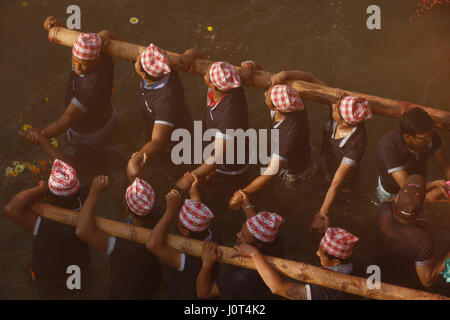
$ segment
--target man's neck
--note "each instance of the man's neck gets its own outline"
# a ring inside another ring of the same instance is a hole
[[[221,98],[227,94],[225,93],[214,88],[215,89],[212,89],[213,96],[213,100],[216,101],[220,99]]]
[[[277,110],[275,114],[275,116],[274,120],[276,123],[281,121],[285,119],[287,117],[285,116],[287,115],[283,114]]]

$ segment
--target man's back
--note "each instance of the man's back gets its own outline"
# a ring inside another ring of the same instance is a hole
[[[378,210],[376,221],[376,261],[381,270],[382,281],[408,287],[420,288],[421,284],[415,269],[415,265],[419,265],[425,263],[432,257],[433,251],[433,243],[431,233],[427,231],[425,226],[421,225],[417,222],[411,223],[403,223],[394,218],[395,206],[393,201],[382,202]]]

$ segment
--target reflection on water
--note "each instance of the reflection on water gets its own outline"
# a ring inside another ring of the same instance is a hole
[[[313,73],[331,86],[401,100],[405,100],[450,111],[450,36],[450,7],[445,5],[430,10],[411,22],[409,18],[415,11],[415,3],[410,1],[377,1],[381,9],[382,30],[366,30],[366,9],[372,1],[306,1],[282,0],[274,2],[260,1],[155,1],[150,4],[146,1],[17,1],[7,0],[0,3],[2,37],[1,68],[4,79],[1,85],[0,147],[2,151],[0,167],[3,171],[13,160],[36,163],[46,157],[36,146],[26,145],[16,133],[26,123],[41,128],[56,118],[64,109],[62,102],[70,66],[70,49],[47,42],[42,26],[45,16],[53,15],[64,21],[68,4],[79,4],[82,12],[82,31],[112,30],[126,41],[146,45],[152,42],[168,51],[181,52],[190,47],[201,48],[211,60],[226,60],[236,65],[242,60],[255,59],[271,71],[299,69]],[[116,135],[117,143],[104,160],[98,159],[95,154],[89,154],[86,163],[91,164],[95,161],[110,174],[112,183],[100,200],[96,215],[123,221],[122,198],[126,186],[125,165],[129,156],[144,144],[146,137],[138,102],[138,79],[130,62],[115,60],[115,73],[113,102],[121,117],[121,125]],[[361,238],[357,252],[366,264],[372,260],[375,187],[378,170],[376,148],[379,138],[398,124],[395,120],[375,117],[368,124],[369,143],[362,165],[355,198],[342,197],[337,201],[332,214],[334,224],[347,229]],[[263,195],[290,221],[280,229],[286,244],[287,258],[316,264],[315,251],[316,247],[307,234],[312,217],[319,208],[325,194],[325,184],[319,176],[296,192],[282,194],[268,191]],[[0,298],[37,298],[37,292],[29,277],[28,270],[31,260],[31,236],[0,214]],[[203,119],[205,91],[201,78],[183,74],[182,79],[188,105],[194,119]],[[106,298],[108,291],[108,258],[92,251],[91,273],[94,279],[88,298]],[[148,173],[160,203],[178,173],[168,172],[166,158],[159,158],[152,162]],[[311,143],[315,146],[314,159],[318,159],[322,132],[328,109],[318,103],[306,102],[311,129]],[[261,89],[246,88],[251,127],[268,127],[268,117]],[[242,218],[239,213],[230,213],[216,204],[210,204],[222,228],[227,244],[232,244]],[[17,192],[36,183],[37,178],[29,172],[10,179],[1,178],[1,207]],[[448,238],[449,229],[448,208],[436,205],[426,209],[425,216],[440,233]],[[430,163],[430,177],[442,175],[434,163]],[[450,141],[449,132],[440,132],[445,146]],[[139,19],[136,24],[129,23],[132,17]],[[65,147],[62,139],[63,150],[69,153],[73,151]]]

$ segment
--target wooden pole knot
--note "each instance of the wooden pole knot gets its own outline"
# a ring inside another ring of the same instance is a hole
[[[129,229],[128,238],[127,236],[128,240],[130,240],[131,242],[132,238],[134,229],[134,226],[131,224]]]
[[[344,92],[344,91],[340,89],[336,89],[335,98],[336,103],[335,101],[335,103],[340,104],[338,103],[342,100],[341,99],[348,95]]]
[[[61,28],[57,26],[50,29],[48,35],[48,41],[52,42],[57,43],[57,35],[60,29]]]

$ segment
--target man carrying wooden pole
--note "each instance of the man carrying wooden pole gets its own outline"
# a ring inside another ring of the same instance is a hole
[[[373,299],[394,300],[447,300],[450,298],[426,292],[397,286],[386,283],[380,283],[381,289],[368,289],[366,279],[337,273],[332,271],[313,266],[300,262],[266,256],[267,261],[273,265],[276,270],[289,277],[302,281],[323,286],[329,288],[354,294]],[[146,228],[132,226],[122,223],[102,218],[96,218],[96,224],[97,228],[111,235],[130,240],[145,245],[152,231]],[[73,211],[49,205],[38,204],[33,207],[33,211],[42,216],[49,219],[74,226],[77,220],[77,214]],[[167,244],[176,249],[191,255],[200,257],[202,252],[203,242],[198,240],[186,238],[174,235],[168,235],[167,240]],[[219,246],[223,253],[219,262],[231,264],[246,268],[255,269],[254,263],[251,259],[240,257],[231,257],[235,255],[236,251],[232,248],[223,246]]]
[[[368,100],[370,108],[374,114],[394,118],[399,118],[403,112],[412,107],[419,107],[425,110],[430,116],[437,127],[444,130],[450,131],[450,113],[439,109],[431,108],[404,101],[400,101],[339,89],[302,81],[290,81],[286,84],[290,85],[301,94],[302,98],[309,100],[316,101],[328,105],[335,103],[343,96],[356,96]],[[145,47],[121,41],[110,40],[108,45],[104,46],[103,51],[107,54],[119,58],[134,61],[138,55]],[[64,28],[59,26],[49,29],[48,41],[71,47],[73,46],[80,32]],[[269,79],[273,74],[269,72],[253,70],[252,86],[267,89],[270,85]],[[201,59],[196,59],[191,73],[203,76],[213,62]],[[180,67],[180,54],[176,53],[168,52],[171,66],[175,66]],[[239,71],[241,67],[236,67]]]

